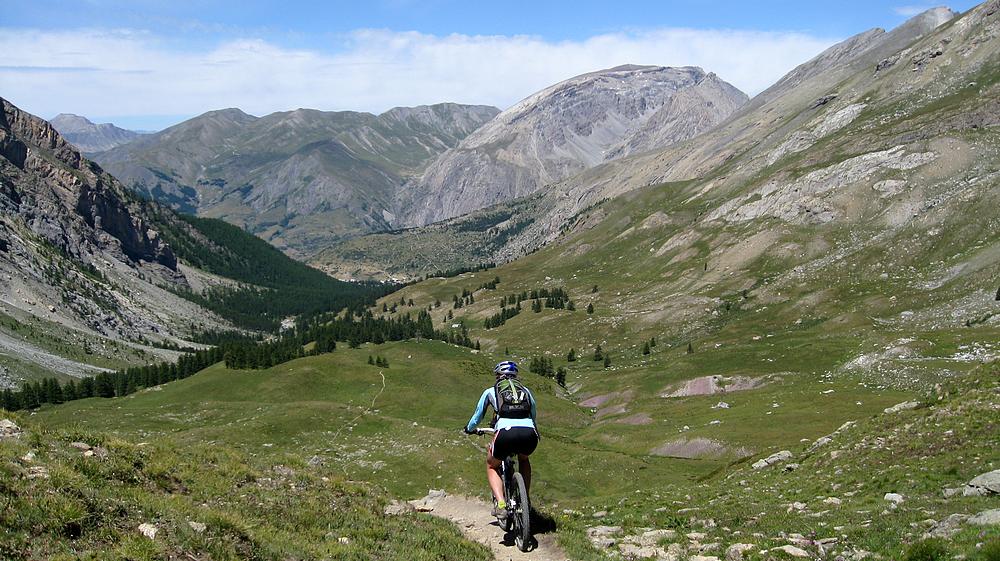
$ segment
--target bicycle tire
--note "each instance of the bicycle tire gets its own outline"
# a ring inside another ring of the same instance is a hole
[[[514,531],[514,518],[511,514],[509,507],[516,500],[513,495],[517,492],[511,476],[513,469],[509,460],[506,460],[503,465],[503,476],[505,499],[508,506],[508,515],[504,520],[502,526],[503,532],[508,533]]]
[[[527,490],[524,481],[523,476],[519,473],[514,473],[513,479],[519,498],[513,515],[514,521],[515,543],[522,552],[528,552],[531,546],[530,517],[530,507]]]

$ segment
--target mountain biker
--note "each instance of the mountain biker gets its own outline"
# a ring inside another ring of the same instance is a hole
[[[507,514],[500,469],[504,458],[517,453],[519,470],[524,480],[526,489],[530,491],[531,471],[529,456],[536,448],[539,438],[535,424],[536,412],[536,403],[529,390],[523,386],[517,378],[518,368],[514,361],[504,361],[497,364],[494,370],[497,383],[483,391],[474,413],[465,427],[465,432],[471,434],[485,415],[487,405],[492,407],[495,414],[491,425],[496,431],[492,442],[487,448],[487,478],[496,502],[492,515],[504,522]],[[525,398],[530,407],[524,407],[522,402],[516,403],[518,396]],[[516,394],[513,400],[503,398],[512,394]],[[498,391],[501,399],[498,404]]]

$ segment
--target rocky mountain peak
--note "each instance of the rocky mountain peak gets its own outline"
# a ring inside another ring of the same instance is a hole
[[[85,117],[68,113],[61,113],[50,121],[51,125],[68,141],[83,153],[90,154],[108,150],[131,141],[140,136],[140,133],[120,128],[110,123],[95,124]]]
[[[543,186],[625,154],[652,149],[690,137],[724,119],[748,98],[740,91],[696,67],[623,65],[576,76],[544,89],[520,101],[468,136],[455,148],[442,154],[421,176],[405,185],[395,203],[404,225],[421,225],[471,212],[479,208],[533,193]]]

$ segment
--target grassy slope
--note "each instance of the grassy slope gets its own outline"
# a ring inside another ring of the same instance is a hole
[[[460,434],[483,388],[491,383],[489,361],[465,349],[428,341],[365,346],[357,350],[339,349],[332,354],[298,360],[262,372],[232,372],[218,365],[188,379],[120,400],[85,400],[39,413],[52,425],[77,424],[145,439],[166,434],[185,442],[223,441],[258,455],[291,454],[303,460],[315,456],[352,478],[371,479],[397,495],[410,498],[421,496],[432,486],[483,494],[481,441]],[[681,481],[703,475],[722,464],[644,457],[577,440],[588,423],[589,414],[559,396],[553,383],[528,375],[528,381],[538,394],[544,453],[538,456],[536,495],[546,503],[623,492],[638,482],[651,485],[665,481]],[[366,364],[368,354],[378,354],[390,360],[384,393],[378,368]],[[624,481],[620,476],[623,470],[635,478]],[[373,411],[364,413],[377,395]]]
[[[17,439],[0,442],[0,493],[4,498],[4,508],[0,512],[0,556],[4,559],[54,559],[148,560],[159,559],[273,560],[329,558],[358,560],[407,559],[462,560],[484,556],[485,550],[462,539],[454,528],[425,516],[384,516],[387,497],[363,484],[346,481],[329,469],[312,467],[293,457],[259,459],[217,443],[183,443],[170,439],[138,444],[102,433],[86,431],[51,431],[28,421],[28,432]],[[86,457],[69,443],[81,441],[104,449],[106,455]],[[152,541],[140,534],[139,524],[155,524],[159,531]],[[33,470],[43,469],[49,477],[30,477]],[[205,524],[204,532],[197,532],[189,522]]]

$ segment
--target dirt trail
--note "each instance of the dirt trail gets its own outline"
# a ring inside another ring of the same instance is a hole
[[[428,497],[410,502],[417,509],[451,521],[456,525],[467,539],[480,543],[489,547],[497,561],[566,561],[569,557],[557,546],[554,534],[550,533],[534,535],[538,546],[525,554],[515,546],[512,535],[505,543],[504,531],[497,525],[496,519],[491,516],[491,507],[478,499],[433,492]]]

